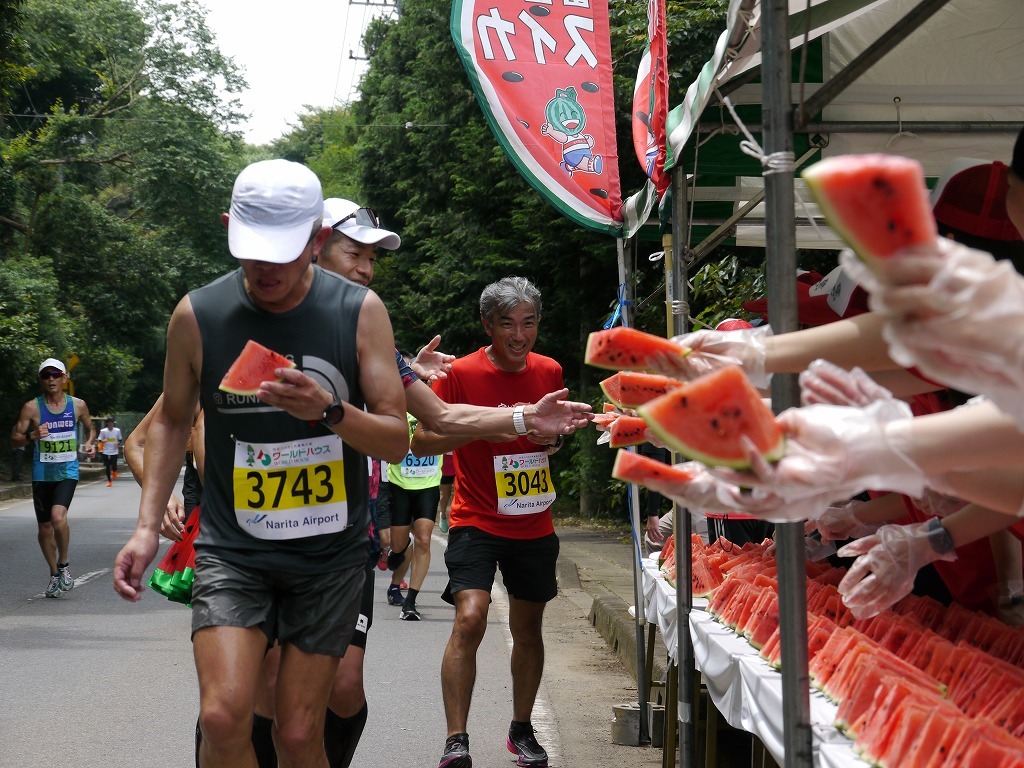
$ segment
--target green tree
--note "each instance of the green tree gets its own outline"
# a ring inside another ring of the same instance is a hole
[[[164,326],[175,302],[184,292],[235,266],[226,252],[220,214],[226,207],[233,178],[244,164],[245,144],[229,127],[241,118],[235,94],[245,85],[234,64],[220,53],[205,22],[205,10],[194,0],[171,3],[152,0],[25,0],[21,5],[21,35],[9,65],[24,73],[19,90],[9,92],[9,117],[0,135],[0,258],[23,260],[58,284],[56,311],[76,332],[60,340],[42,326],[31,330],[43,346],[83,358],[75,380],[95,410],[147,409],[161,389]]]

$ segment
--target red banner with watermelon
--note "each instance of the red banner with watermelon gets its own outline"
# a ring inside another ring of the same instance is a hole
[[[655,185],[660,200],[671,182],[671,176],[665,172],[666,150],[666,124],[668,109],[669,85],[667,63],[666,13],[664,0],[648,0],[648,44],[640,65],[635,86],[632,119],[633,144],[638,160],[648,176]]]
[[[607,0],[533,0],[454,0],[450,29],[482,110],[501,146],[521,173],[559,212],[584,227],[618,236],[622,228],[622,204],[615,133],[611,57]]]

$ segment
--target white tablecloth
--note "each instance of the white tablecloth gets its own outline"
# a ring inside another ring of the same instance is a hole
[[[730,725],[755,734],[779,764],[784,764],[784,740],[781,674],[769,666],[746,640],[713,619],[707,611],[708,600],[695,598],[689,624],[696,664],[715,706]],[[824,768],[863,768],[866,764],[852,752],[852,742],[832,726],[838,708],[813,689],[810,696],[810,715],[815,763]],[[643,577],[647,620],[660,628],[670,658],[677,661],[676,593],[657,568],[656,556],[643,561]]]

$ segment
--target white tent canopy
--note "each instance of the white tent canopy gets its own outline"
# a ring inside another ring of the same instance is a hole
[[[960,157],[1008,161],[1016,131],[1011,127],[1024,124],[1024,4],[1020,0],[950,0],[829,102],[803,132],[816,136],[812,144],[820,147],[805,162],[836,154],[882,152],[905,155],[921,161],[929,178],[937,177],[950,160]],[[684,148],[694,140],[699,124],[702,135],[716,128],[730,136],[713,138],[719,147],[729,140],[737,158],[744,159],[737,146],[741,138],[729,112],[721,107],[716,91],[722,90],[737,110],[762,103],[760,83],[741,84],[744,76],[760,64],[760,0],[733,0],[730,5],[727,30],[721,35],[714,55],[668,120],[670,163],[683,162]],[[821,39],[820,83],[792,83],[793,105],[809,99],[922,4],[920,0],[813,0],[810,40]],[[733,174],[719,161],[713,182],[703,181],[699,150],[697,163],[685,171],[698,176],[693,195],[700,224],[700,203],[730,202],[734,215],[764,187],[761,174],[738,171]],[[797,179],[797,246],[801,248],[839,248],[839,239],[822,225],[812,225],[807,214],[819,218]],[[756,206],[737,222],[731,235],[737,245],[764,245],[763,206]],[[791,47],[798,48],[804,41],[807,0],[789,0]],[[709,227],[722,221],[712,216],[705,219]],[[759,137],[760,126],[750,125],[750,132]]]

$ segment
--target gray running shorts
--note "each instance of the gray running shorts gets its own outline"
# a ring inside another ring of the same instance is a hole
[[[351,640],[360,611],[366,568],[363,564],[341,571],[313,574],[300,574],[242,567],[210,554],[197,555],[192,596],[192,634],[212,626],[259,627],[268,638],[268,642],[291,643],[304,652],[339,657],[343,656]]]

